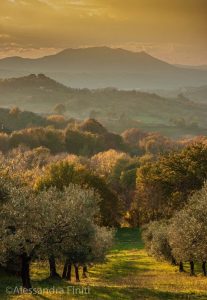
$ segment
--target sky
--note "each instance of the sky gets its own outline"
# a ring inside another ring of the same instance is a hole
[[[175,64],[207,65],[207,0],[0,0],[0,58],[9,56],[38,57],[58,52],[66,48],[74,48],[96,46],[102,46],[119,47],[135,51],[145,51],[154,56]]]

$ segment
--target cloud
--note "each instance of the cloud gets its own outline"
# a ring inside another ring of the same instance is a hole
[[[62,50],[63,49],[57,48],[34,48],[27,46],[29,47],[24,48],[17,44],[13,43],[10,44],[6,43],[1,43],[0,46],[0,59],[6,57],[14,56],[18,56],[27,58],[36,58],[41,57],[47,55],[51,55],[56,53]]]
[[[2,34],[4,33],[0,34],[0,40],[7,40],[11,38],[11,36],[7,34]]]
[[[131,43],[150,49],[148,45],[152,44],[155,49],[159,45],[163,45],[161,49],[166,49],[171,56],[174,55],[170,45],[186,45],[186,50],[191,45],[196,45],[198,51],[192,51],[194,60],[198,60],[199,50],[203,53],[202,49],[206,49],[207,45],[206,33],[207,29],[207,0],[110,0],[12,0],[0,0],[0,34],[8,35],[7,41],[19,44],[23,48],[29,47],[34,49],[39,48],[49,49],[51,48],[60,49],[70,47],[78,47],[86,45],[125,45],[126,48]],[[137,45],[134,49],[140,49]]]

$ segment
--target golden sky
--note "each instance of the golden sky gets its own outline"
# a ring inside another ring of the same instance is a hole
[[[194,64],[207,64],[207,0],[0,0],[0,57],[18,55],[26,57],[36,57],[56,52],[62,49],[72,47],[100,46],[105,45],[113,47],[121,47],[136,51],[144,50],[155,56],[164,59],[173,63]]]

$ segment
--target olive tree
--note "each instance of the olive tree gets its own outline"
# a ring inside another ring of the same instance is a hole
[[[80,281],[79,274],[79,267],[81,266],[85,267],[87,264],[95,262],[102,262],[104,259],[107,251],[110,247],[112,243],[113,237],[113,230],[106,227],[102,227],[99,225],[99,212],[100,208],[99,205],[100,199],[99,195],[91,189],[84,191],[84,193],[88,192],[86,200],[83,196],[80,200],[77,198],[76,204],[77,206],[72,213],[72,215],[74,214],[74,218],[75,222],[72,224],[75,226],[75,230],[71,230],[71,241],[73,242],[68,243],[67,239],[62,245],[62,249],[60,252],[64,254],[65,262],[62,277],[70,281],[71,279],[71,268],[73,264],[75,268],[76,281]],[[75,217],[78,211],[77,219]],[[65,192],[69,189],[65,188]],[[79,189],[83,191],[80,186]],[[83,204],[85,200],[87,203]]]
[[[172,252],[176,259],[179,260],[186,261],[190,263],[191,275],[195,275],[194,266],[194,262],[202,262],[202,266],[204,275],[206,275],[207,246],[207,222],[206,218],[207,212],[207,184],[205,183],[204,187],[200,190],[196,192],[191,196],[187,205],[178,213],[172,218],[171,223],[169,229],[169,241],[172,248]]]
[[[79,250],[77,239],[81,226],[84,230],[85,234],[90,234],[90,229],[94,221],[94,217],[97,211],[97,196],[93,190],[87,190],[75,185],[70,185],[62,191],[54,187],[37,193],[25,186],[12,186],[9,190],[9,196],[6,202],[2,204],[0,212],[0,261],[3,263],[7,261],[10,255],[14,256],[20,260],[21,266],[21,274],[23,287],[29,290],[31,289],[30,273],[30,264],[32,260],[38,257],[56,256],[60,257],[65,254],[71,244],[74,248],[74,252]]]
[[[97,225],[90,223],[87,224],[87,227],[85,227],[86,223],[84,222],[79,230],[78,234],[75,238],[75,244],[68,244],[64,247],[64,251],[66,259],[65,262],[62,277],[70,281],[71,279],[71,269],[73,264],[75,268],[76,281],[80,281],[79,272],[79,267],[83,265],[83,277],[86,277],[87,265],[90,264],[99,262],[100,263],[104,261],[106,253],[111,246],[113,241],[113,230],[105,227],[101,227]]]
[[[171,247],[169,243],[168,228],[168,222],[164,220],[162,221],[155,221],[143,227],[142,236],[145,244],[146,250],[147,250],[149,254],[154,256],[160,260],[165,260],[169,261],[173,264],[175,264],[175,260],[173,256]]]

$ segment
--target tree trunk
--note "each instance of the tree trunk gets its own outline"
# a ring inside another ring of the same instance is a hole
[[[68,260],[66,260],[64,266],[62,276],[63,279],[66,279],[67,270],[68,264]]]
[[[206,270],[206,261],[203,261],[202,265],[203,275],[206,276],[207,275]]]
[[[50,278],[60,278],[60,276],[57,272],[56,269],[56,265],[55,258],[52,254],[49,258],[50,274]]]
[[[183,263],[181,261],[179,264],[179,272],[184,272],[184,270]]]
[[[195,275],[194,264],[194,262],[192,261],[190,261],[190,275],[193,276]]]
[[[83,272],[82,276],[83,278],[87,278],[87,266],[85,264],[83,267]]]
[[[66,279],[69,281],[71,281],[71,271],[72,267],[71,263],[68,263],[67,268]]]
[[[26,290],[30,290],[32,287],[31,288],[30,273],[30,259],[26,253],[23,253],[21,256],[21,272],[22,284],[23,288],[28,289]]]
[[[75,272],[76,282],[80,282],[79,273],[79,269],[78,264],[74,264]]]

